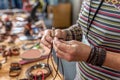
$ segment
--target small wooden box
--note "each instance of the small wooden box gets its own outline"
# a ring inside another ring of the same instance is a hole
[[[71,20],[72,16],[72,7],[70,3],[61,3],[56,6],[49,6],[48,9],[48,14],[52,12],[51,11],[53,12],[53,24],[52,22],[53,25],[52,26],[56,28],[66,28],[70,26],[72,22],[72,18]]]

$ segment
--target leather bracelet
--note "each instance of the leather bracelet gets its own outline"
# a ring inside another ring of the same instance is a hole
[[[86,62],[90,63],[94,56],[94,53],[95,49],[93,47],[90,52],[90,54]]]
[[[3,57],[12,56],[10,49],[9,50],[5,50],[2,54]]]
[[[16,56],[20,54],[20,51],[19,50],[21,49],[15,46],[10,49],[11,55]]]
[[[6,47],[5,45],[0,45],[0,53],[1,55],[4,51]]]
[[[92,60],[90,61],[92,65],[96,65],[97,60],[99,56],[98,57],[99,52],[99,48],[95,47],[93,48],[95,49],[94,54]]]
[[[0,70],[2,68],[2,64],[6,63],[7,61],[7,57],[4,57],[4,59],[0,60]]]
[[[21,65],[19,63],[15,62],[14,62],[10,64],[9,76],[11,77],[15,77],[20,75],[21,71]]]
[[[104,62],[106,57],[106,50],[103,48],[99,48],[99,55],[98,59],[96,63],[97,66],[99,66],[103,65]]]
[[[29,80],[33,80],[34,78],[34,74],[31,73],[32,71],[39,68],[47,70],[48,73],[44,74],[46,73],[43,73],[45,78],[49,76],[51,74],[52,68],[51,70],[50,65],[42,63],[39,63],[35,65],[30,67],[30,68],[27,69],[26,74],[26,75]],[[37,80],[41,79],[42,75],[37,75],[36,74]]]
[[[93,47],[91,50],[90,54],[86,62],[91,64],[94,65],[98,66],[102,66],[105,60],[106,56],[106,50],[102,48],[98,47]]]

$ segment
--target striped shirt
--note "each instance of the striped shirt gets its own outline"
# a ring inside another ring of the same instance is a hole
[[[116,52],[120,53],[120,8],[119,10],[120,4],[120,0],[104,0],[107,2],[104,2],[97,15],[90,28],[90,30],[88,34],[88,40],[91,46],[99,46],[103,47],[107,50],[109,51]],[[76,80],[81,80],[81,79],[85,80],[91,80],[89,79],[96,80],[120,80],[120,71],[117,71],[109,68],[105,66],[100,67],[96,66],[83,62],[78,62],[77,69],[78,69],[77,76]],[[76,25],[72,26],[68,29],[66,29],[67,35],[67,40],[72,40],[72,39],[81,41],[82,39],[82,35],[86,35],[87,30],[88,18],[90,6],[90,1],[86,0],[83,3],[81,11],[79,15],[79,17]],[[91,7],[91,12],[90,19],[92,19],[94,14],[100,3],[100,1],[98,0],[92,0]],[[118,5],[117,3],[111,4],[115,1],[118,1]],[[82,78],[80,79],[78,78]]]

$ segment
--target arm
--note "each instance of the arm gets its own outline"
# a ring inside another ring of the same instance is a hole
[[[106,66],[115,70],[120,70],[120,53],[110,52],[110,51],[107,51],[106,56],[103,66]],[[82,61],[86,61],[88,59],[88,57],[90,55],[91,47],[88,46],[83,46],[87,48],[83,48],[83,52],[84,54],[81,54],[82,55]],[[86,54],[86,55],[85,55]]]
[[[73,40],[71,41],[62,41],[58,39],[54,39],[54,48],[58,57],[62,58],[68,61],[82,61],[86,62],[86,61],[88,58],[90,54],[92,48],[89,46],[85,44],[84,44],[81,42]],[[111,68],[115,70],[119,70],[120,72],[120,53],[118,53],[107,51],[106,56],[106,57],[102,66],[105,66]]]
[[[107,51],[105,60],[103,66],[107,66],[108,67],[116,70],[120,70],[120,53],[118,53]],[[81,57],[85,57],[83,59],[83,61],[86,61],[87,60],[89,55],[90,55],[91,48],[89,46],[87,47],[86,45],[86,48],[84,50],[86,54],[85,56],[85,54]]]
[[[108,67],[116,70],[120,70],[120,53],[118,53],[107,51],[106,53],[106,57],[104,62],[103,65],[103,66],[107,66]],[[90,56],[91,47],[86,45],[85,45],[81,47],[83,51],[80,53],[82,53],[81,56],[82,61],[85,61],[86,63],[86,59],[87,61],[89,54]],[[81,43],[81,45],[82,45],[82,44]],[[82,48],[83,47],[85,48]]]
[[[105,61],[103,65],[109,67],[120,71],[120,53],[116,53],[108,51],[107,50],[107,55]]]

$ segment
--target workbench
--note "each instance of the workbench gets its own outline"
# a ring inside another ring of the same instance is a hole
[[[0,80],[18,80],[24,78],[26,78],[25,71],[31,66],[39,62],[42,63],[47,63],[47,59],[42,60],[35,62],[23,65],[22,66],[22,70],[21,74],[17,77],[9,77],[9,72],[10,64],[13,62],[19,62],[21,60],[20,56],[11,56],[13,57],[8,57],[8,59],[6,63],[2,65],[2,68],[0,70]],[[21,47],[21,45],[26,43],[27,42],[29,41],[20,41],[18,42],[13,44],[9,44],[5,42],[0,43],[0,45],[3,44],[7,46],[8,47],[13,46],[13,45]],[[52,75],[50,75],[50,76],[45,79],[47,80],[53,80],[54,77],[56,73],[54,69],[53,70],[53,66],[51,62],[51,59],[49,59],[49,64],[51,65],[52,69]],[[44,54],[48,55],[50,50],[46,47],[42,46],[43,47],[45,51]],[[54,80],[63,80],[63,76],[61,75],[59,71],[58,72],[62,78],[62,79],[57,75],[56,79]],[[24,52],[21,48],[20,50],[20,54],[22,54]],[[57,66],[54,61],[53,61],[55,65],[55,68]],[[49,57],[53,59],[52,60],[54,59],[51,57]],[[1,60],[1,55],[0,58]]]

